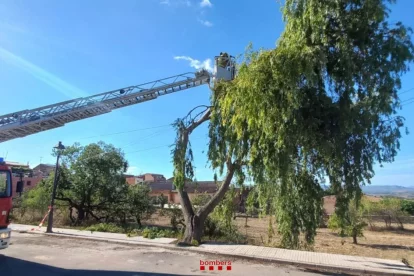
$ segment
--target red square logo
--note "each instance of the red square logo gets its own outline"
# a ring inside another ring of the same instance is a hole
[[[203,265],[204,266],[200,266],[200,270],[204,271],[205,270],[205,266]]]
[[[231,270],[232,267],[231,266],[227,266],[227,269],[228,271]]]
[[[218,266],[218,270],[223,270],[223,266]]]
[[[214,266],[209,266],[209,270],[214,270]]]

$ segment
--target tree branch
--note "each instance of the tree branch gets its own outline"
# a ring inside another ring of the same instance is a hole
[[[98,221],[101,221],[103,217],[100,218],[93,214],[91,210],[87,210],[86,212],[88,213],[94,218]]]
[[[211,109],[209,108],[208,108],[202,117],[197,121],[193,122],[187,127],[186,128],[187,135],[189,134],[196,128],[203,123],[209,120],[210,118],[211,113]]]
[[[240,161],[236,161],[233,163],[228,160],[227,165],[227,171],[226,176],[221,186],[214,196],[210,199],[210,201],[201,208],[199,209],[198,214],[202,220],[206,218],[214,209],[220,202],[224,197],[229,187],[235,171],[237,166],[239,166]]]
[[[189,136],[192,132],[196,128],[206,121],[210,119],[211,109],[206,106],[207,108],[203,116],[199,120],[191,122],[188,126],[186,126],[181,130],[180,134],[181,144],[183,152],[187,151],[189,140]],[[177,189],[180,196],[179,196],[182,209],[186,223],[187,224],[191,223],[193,219],[194,215],[194,211],[190,200],[188,194],[185,190],[185,176],[184,177],[184,183],[183,187]],[[188,113],[186,117],[190,116],[191,112],[195,110],[197,107]],[[185,167],[183,173],[185,174]]]
[[[70,198],[62,197],[55,197],[56,200],[66,201],[69,202],[70,205],[77,208],[79,205],[78,205],[74,203],[73,202]]]
[[[201,105],[194,107],[193,109],[189,111],[185,117],[182,119],[185,119],[189,117],[193,111],[200,107],[205,107],[205,110],[200,113],[202,113],[207,110],[211,108],[211,106]]]

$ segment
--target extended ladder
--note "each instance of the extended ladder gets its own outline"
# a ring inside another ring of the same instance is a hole
[[[184,90],[205,84],[209,84],[211,76],[207,71],[203,70],[195,73],[188,73],[175,76],[140,85],[128,87],[83,98],[76,99],[34,109],[21,111],[1,116],[0,117],[0,143],[6,141],[63,126],[67,123],[111,112],[112,110],[155,99],[160,96]]]

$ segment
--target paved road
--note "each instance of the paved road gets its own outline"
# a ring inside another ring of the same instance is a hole
[[[119,275],[123,276],[176,275],[278,275],[300,276],[323,275],[335,275],[326,273],[320,274],[301,271],[293,267],[284,267],[238,260],[232,260],[219,257],[201,255],[194,253],[155,248],[123,245],[67,238],[51,237],[40,235],[18,233],[14,232],[12,244],[9,248],[0,252],[0,274],[8,276],[38,276],[54,276],[58,275],[69,276],[110,276]],[[231,271],[218,271],[216,266],[214,271],[200,271],[200,260],[216,261],[231,261]]]

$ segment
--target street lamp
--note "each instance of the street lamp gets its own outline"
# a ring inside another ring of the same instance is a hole
[[[57,149],[57,158],[56,162],[54,178],[53,189],[51,199],[50,209],[49,213],[47,229],[46,233],[52,233],[53,222],[53,218],[54,204],[57,187],[58,172],[59,160],[62,150],[66,149],[65,148],[65,146],[59,141],[58,145],[55,146],[54,149]]]

